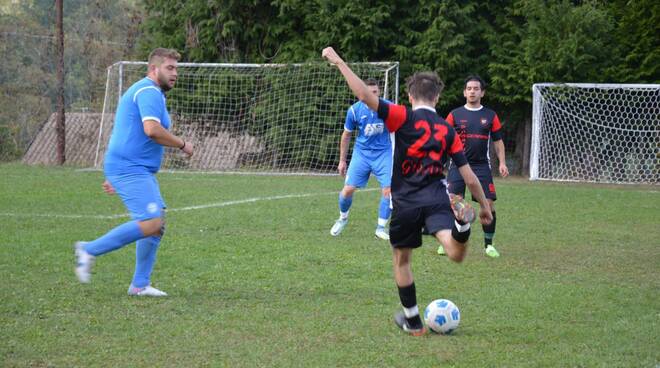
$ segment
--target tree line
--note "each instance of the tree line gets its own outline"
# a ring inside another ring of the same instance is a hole
[[[103,24],[105,30],[123,45],[125,56],[143,60],[155,46],[177,48],[187,62],[212,62],[287,63],[320,60],[320,49],[333,45],[349,61],[399,61],[403,78],[419,70],[435,70],[447,84],[438,108],[442,115],[464,102],[462,94],[463,80],[468,74],[477,73],[489,83],[484,103],[496,110],[505,124],[505,141],[519,171],[525,167],[525,141],[531,125],[531,85],[541,82],[636,83],[658,83],[660,79],[660,2],[649,0],[574,1],[562,0],[493,0],[488,2],[469,0],[370,1],[276,0],[214,0],[74,1],[65,1],[65,33],[72,22]],[[69,14],[89,10],[93,16],[72,18]],[[33,6],[44,5],[44,0],[32,0]],[[113,45],[103,43],[102,48],[112,49]],[[85,87],[85,80],[75,82]]]

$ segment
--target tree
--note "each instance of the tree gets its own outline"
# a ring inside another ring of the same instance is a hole
[[[616,28],[616,43],[612,46],[617,51],[614,53],[617,58],[607,73],[613,81],[624,83],[660,83],[660,33],[660,2],[648,0],[631,1],[627,0],[611,1],[610,9]]]
[[[513,121],[523,121],[516,128],[517,156],[522,159],[521,166],[522,172],[527,172],[531,129],[531,87],[534,83],[547,82],[606,82],[606,75],[602,72],[608,68],[614,58],[615,51],[610,45],[614,44],[612,18],[604,7],[594,1],[586,1],[578,6],[567,0],[544,1],[540,0],[517,0],[504,9],[503,15],[496,20],[495,31],[487,35],[487,39],[491,46],[491,55],[488,67],[491,83],[490,93],[492,98],[509,108]]]

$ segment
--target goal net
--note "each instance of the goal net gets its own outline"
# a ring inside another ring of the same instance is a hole
[[[162,169],[213,171],[242,171],[272,173],[326,173],[334,171],[338,162],[340,138],[347,110],[356,100],[339,71],[326,63],[298,64],[221,64],[179,63],[177,85],[167,93],[167,106],[172,119],[171,132],[195,143],[195,153],[192,158],[185,158],[179,150],[167,148],[163,161]],[[102,167],[104,155],[112,128],[118,101],[122,93],[135,82],[146,76],[147,66],[146,62],[119,62],[108,68],[105,98],[94,163],[94,167]],[[362,78],[375,78],[379,83],[383,97],[394,102],[398,100],[399,63],[395,62],[354,63],[349,66]]]
[[[608,183],[637,183],[660,184],[660,85],[590,84],[555,84],[545,83],[533,85],[533,124],[530,166],[530,179]]]

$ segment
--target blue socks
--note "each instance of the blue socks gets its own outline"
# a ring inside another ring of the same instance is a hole
[[[133,287],[141,288],[149,285],[151,274],[155,263],[157,251],[161,240],[161,236],[151,236],[138,240],[136,244],[136,260],[135,271],[132,283]]]
[[[341,192],[340,191],[339,198],[339,202],[338,200],[339,205],[339,209],[341,214],[345,214],[349,211],[352,204],[352,196],[347,198],[342,196]]]
[[[386,224],[390,217],[391,211],[389,198],[384,196],[381,196],[380,204],[379,207],[378,224],[379,226],[383,226]]]
[[[94,241],[87,243],[84,247],[85,251],[94,256],[98,256],[113,251],[144,237],[137,221],[131,221],[120,225],[111,230],[107,233]]]

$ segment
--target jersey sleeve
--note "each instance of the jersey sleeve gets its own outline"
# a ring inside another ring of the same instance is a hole
[[[141,122],[148,120],[154,120],[161,123],[165,112],[165,101],[162,92],[156,88],[146,88],[136,92],[134,99],[140,113]]]
[[[355,105],[352,105],[347,111],[344,125],[344,129],[347,131],[351,131],[352,132],[356,127],[357,120],[355,108]]]
[[[502,139],[502,129],[501,131],[502,126],[498,117],[496,113],[494,116],[492,125],[491,130],[491,137],[493,141],[497,141]]]
[[[454,127],[454,117],[452,112],[450,112],[447,116],[445,120],[448,122],[450,126]]]
[[[403,125],[407,118],[408,111],[405,106],[387,103],[384,99],[379,99],[378,112],[378,116],[384,121],[387,128],[389,132],[395,132]]]
[[[462,143],[455,131],[454,130],[451,139],[451,144],[448,151],[449,154],[456,167],[461,167],[468,163],[467,159],[464,152],[464,148]]]

